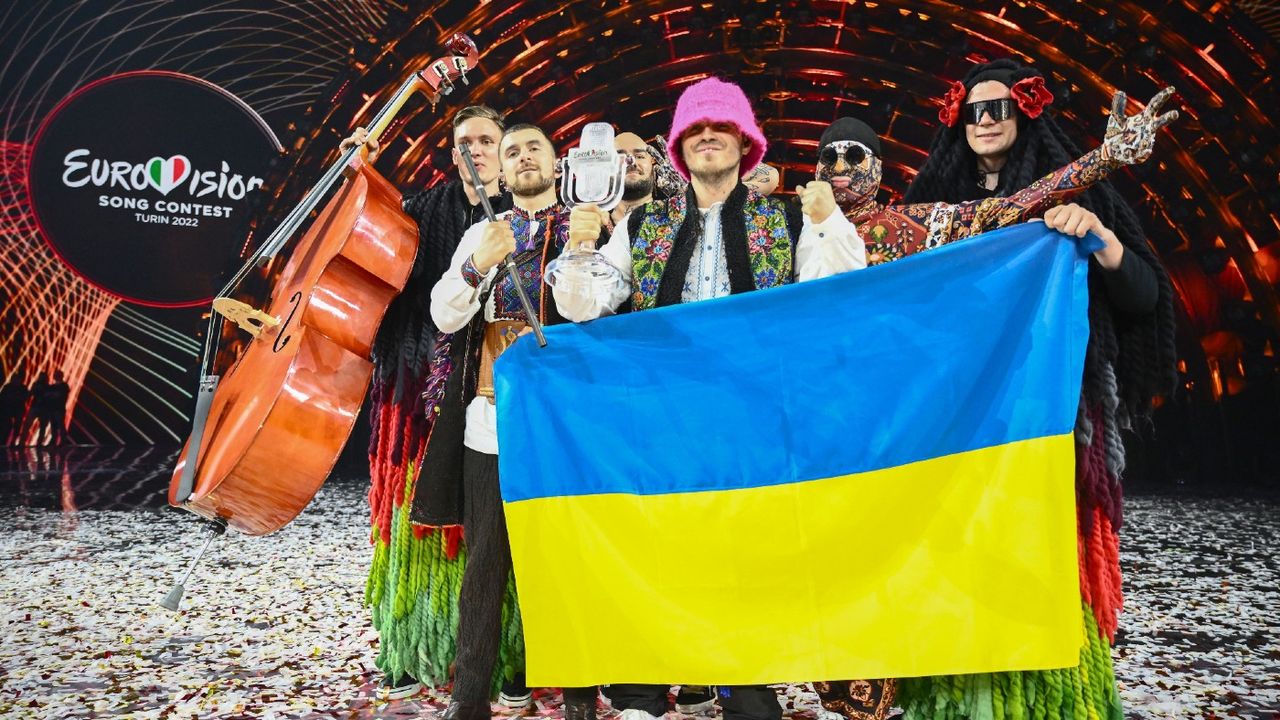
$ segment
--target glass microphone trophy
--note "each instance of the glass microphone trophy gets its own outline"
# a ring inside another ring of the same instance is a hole
[[[561,201],[570,209],[579,204],[594,203],[603,211],[609,212],[619,204],[623,195],[626,169],[631,159],[626,155],[617,152],[614,146],[614,130],[608,123],[587,123],[583,130],[579,147],[569,151],[564,163],[561,188]],[[545,275],[546,282],[553,287],[563,284],[561,288],[593,295],[611,290],[622,283],[621,272],[598,250],[575,249],[567,252],[549,263]]]

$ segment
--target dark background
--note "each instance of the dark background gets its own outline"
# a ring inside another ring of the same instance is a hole
[[[731,78],[748,90],[770,142],[766,160],[783,171],[782,188],[808,179],[818,134],[835,117],[854,114],[870,122],[884,137],[886,199],[897,198],[921,163],[937,122],[937,98],[974,63],[1008,55],[1034,64],[1047,74],[1059,120],[1082,146],[1098,142],[1115,88],[1143,101],[1167,83],[1177,86],[1182,119],[1161,138],[1154,160],[1113,178],[1134,205],[1178,292],[1179,388],[1131,438],[1126,485],[1139,490],[1274,494],[1280,486],[1280,387],[1275,352],[1280,349],[1280,137],[1273,116],[1280,104],[1273,78],[1280,41],[1280,10],[1270,3],[1178,2],[879,2],[730,1],[726,2],[445,2],[400,4],[380,0],[77,3],[13,4],[0,15],[0,43],[12,59],[0,68],[0,106],[4,127],[0,230],[0,364],[7,376],[17,367],[68,367],[77,399],[71,434],[82,443],[171,447],[187,433],[202,311],[159,310],[121,304],[86,291],[53,264],[29,219],[23,166],[38,122],[65,96],[93,79],[128,70],[161,69],[190,73],[225,87],[263,115],[287,150],[273,165],[256,225],[269,231],[332,160],[338,140],[373,114],[406,75],[439,55],[452,32],[469,32],[483,51],[469,85],[434,108],[414,102],[397,125],[377,166],[407,192],[447,175],[448,118],[456,107],[481,101],[543,125],[562,143],[573,142],[585,122],[610,119],[646,136],[665,132],[682,87],[711,73]],[[358,465],[365,446],[358,438],[349,445],[346,461]]]

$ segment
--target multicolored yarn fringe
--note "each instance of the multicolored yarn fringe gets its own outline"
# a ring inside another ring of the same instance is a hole
[[[1101,404],[1082,405],[1077,427],[1077,507],[1081,594],[1085,636],[1078,667],[1067,669],[902,679],[898,696],[907,720],[1027,720],[1044,718],[1082,720],[1120,720],[1124,717],[1112,665],[1111,650],[1122,602],[1118,531],[1121,523],[1122,492],[1119,478],[1124,465],[1114,406],[1104,400]]]
[[[366,603],[372,608],[374,625],[380,636],[380,648],[376,663],[380,670],[391,676],[410,675],[438,688],[448,681],[456,652],[459,592],[466,561],[466,550],[457,527],[433,528],[412,525],[409,516],[414,467],[406,470],[406,493],[393,510],[390,528],[391,543],[383,543],[379,526],[374,528],[374,556],[366,591]],[[495,670],[493,692],[497,692],[502,683],[524,667],[523,635],[513,576],[508,583],[504,600],[502,626],[503,637]]]
[[[1037,720],[1042,718],[1080,720],[1124,720],[1121,704],[1116,688],[1109,644],[1099,631],[1090,608],[1082,604],[1085,640],[1078,667],[1058,670],[961,675],[905,679],[900,681],[899,698],[907,720]]]
[[[1123,452],[1118,430],[1101,407],[1082,408],[1083,421],[1079,423],[1076,459],[1078,531],[1081,589],[1083,599],[1093,611],[1096,624],[1109,641],[1113,641],[1118,625],[1118,616],[1123,604],[1119,558],[1119,531],[1122,521],[1122,488],[1119,477],[1123,467]],[[1113,448],[1120,448],[1120,453],[1112,452]]]
[[[391,383],[382,384],[375,381],[370,456],[371,484],[369,495],[373,559],[365,594],[366,604],[372,608],[373,622],[380,635],[380,650],[375,662],[380,670],[393,678],[408,675],[433,686],[443,686],[449,679],[456,652],[459,591],[467,557],[461,526],[434,527],[416,526],[408,520],[416,475],[415,460],[421,457],[432,426],[422,408],[438,404],[451,368],[449,360],[450,336],[440,335],[436,342],[429,370],[423,382],[403,382],[398,403],[387,397]],[[524,668],[523,636],[513,576],[507,586],[502,623],[503,638],[494,674],[493,689],[496,694],[503,681]]]

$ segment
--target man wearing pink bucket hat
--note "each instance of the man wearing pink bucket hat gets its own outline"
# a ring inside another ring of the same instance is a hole
[[[744,92],[736,85],[711,77],[688,87],[678,100],[667,151],[674,169],[690,183],[686,192],[636,208],[617,226],[600,252],[621,272],[622,282],[593,283],[590,278],[564,278],[552,288],[561,315],[579,323],[616,312],[629,298],[632,312],[763,289],[865,267],[865,248],[855,229],[837,208],[830,184],[817,180],[797,189],[801,210],[776,198],[761,196],[742,182],[760,163],[767,145]],[[764,686],[719,686],[718,693],[725,720],[780,720],[781,709],[774,690]],[[655,720],[667,711],[667,685],[612,684],[608,695],[624,720]],[[604,212],[592,205],[578,205],[571,214],[568,247],[593,250],[604,226]]]
[[[865,249],[854,228],[837,209],[830,184],[817,180],[797,189],[801,211],[779,199],[761,196],[741,181],[761,163],[767,144],[748,100],[739,86],[710,77],[687,88],[678,101],[669,138],[668,156],[677,172],[691,183],[686,193],[636,208],[618,225],[600,251],[621,272],[622,282],[610,286],[573,282],[558,282],[553,292],[559,310],[568,320],[583,321],[614,313],[629,297],[632,310],[703,300],[820,277],[865,267]],[[605,224],[603,212],[591,205],[578,205],[571,214],[569,247],[593,250]]]

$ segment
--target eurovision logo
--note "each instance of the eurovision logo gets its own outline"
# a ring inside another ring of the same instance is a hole
[[[247,238],[250,208],[255,194],[261,191],[268,163],[283,150],[272,132],[254,111],[227,91],[197,78],[176,73],[145,71],[112,76],[85,86],[60,103],[42,125],[34,143],[29,180],[33,208],[43,238],[61,260],[90,283],[125,300],[146,305],[182,307],[208,304],[227,274],[239,266]]]

